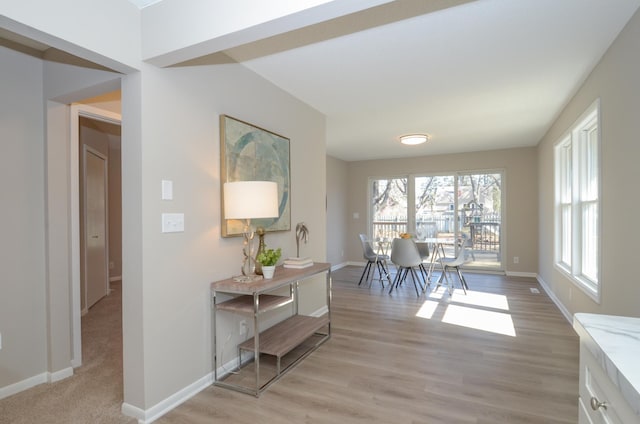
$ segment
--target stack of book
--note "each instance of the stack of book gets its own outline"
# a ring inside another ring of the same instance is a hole
[[[313,262],[311,258],[307,257],[290,257],[285,260],[283,264],[284,268],[304,268],[309,267],[313,265]]]

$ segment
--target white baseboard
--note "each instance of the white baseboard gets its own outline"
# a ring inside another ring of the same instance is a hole
[[[73,367],[69,367],[55,372],[51,372],[47,373],[47,382],[52,383],[59,381],[72,376],[74,374],[74,370]]]
[[[10,396],[31,388],[40,384],[46,383],[48,378],[49,373],[45,372],[10,385],[0,388],[0,400]]]
[[[335,271],[344,267],[348,265],[348,262],[344,262],[339,264],[333,265],[332,264],[331,271]]]
[[[0,388],[0,399],[2,399],[29,389],[41,384],[48,383],[53,383],[69,377],[73,375],[74,371],[72,367],[70,367],[54,372],[45,372],[7,386]]]
[[[527,277],[536,278],[538,277],[537,273],[531,272],[518,272],[506,271],[505,274],[506,276],[521,277]]]
[[[310,316],[317,317],[319,317],[327,313],[328,313],[328,308],[326,305],[311,313]]]
[[[121,412],[125,415],[132,417],[138,420],[139,424],[146,424],[151,423],[181,404],[201,391],[212,385],[214,381],[214,374],[210,373],[165,399],[149,409],[144,410],[132,405],[123,402],[121,408]],[[228,373],[228,370],[235,368],[238,360],[237,356],[220,365],[217,370],[217,375],[222,377]],[[325,305],[310,314],[311,316],[318,317],[328,313],[328,307]],[[251,359],[249,354],[248,359]]]
[[[541,277],[537,275],[537,280],[544,290],[561,312],[570,324],[573,324],[573,319],[572,315],[562,302],[557,298],[555,294]]]
[[[140,424],[146,424],[151,423],[192,397],[212,385],[213,381],[212,374],[208,374],[191,384],[175,393],[147,410],[143,410],[127,403],[122,403],[121,411],[123,414],[137,419]]]
[[[123,402],[121,409],[122,414],[137,419],[139,424],[145,423],[145,411],[139,408],[129,404]]]

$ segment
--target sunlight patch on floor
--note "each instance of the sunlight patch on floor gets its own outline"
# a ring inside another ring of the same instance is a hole
[[[463,291],[456,289],[452,295],[451,302],[490,308],[503,310],[507,311],[509,308],[507,297],[503,295],[483,292],[474,291],[468,290],[466,296]]]
[[[438,292],[434,291],[430,292],[427,297],[431,299],[442,299],[444,294],[447,292],[443,290],[442,292]]]
[[[464,306],[452,305],[448,305],[442,320],[442,322],[474,329],[515,337],[516,335],[511,315],[506,313],[483,310]]]
[[[435,311],[439,305],[439,302],[427,300],[423,304],[419,310],[416,314],[416,316],[421,318],[430,319],[432,318]]]

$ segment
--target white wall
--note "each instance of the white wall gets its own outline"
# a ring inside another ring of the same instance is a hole
[[[348,233],[348,188],[347,181],[348,163],[330,156],[327,159],[327,261],[334,265],[340,265],[346,261],[346,249]]]
[[[72,374],[72,341],[70,242],[70,191],[69,106],[51,99],[80,100],[84,92],[93,93],[96,89],[91,85],[118,87],[119,76],[111,73],[48,62],[0,47],[0,59],[3,71],[0,79],[3,95],[0,103],[3,134],[1,170],[7,193],[2,192],[4,201],[2,211],[4,222],[10,222],[0,247],[2,251],[3,279],[0,290],[0,331],[3,336],[3,348],[0,352],[0,395],[11,393],[45,381],[54,381]]]
[[[0,3],[0,26],[13,32],[93,62],[121,72],[130,72],[137,68],[140,60],[141,39],[140,22],[141,17],[140,10],[128,0],[110,0],[106,2],[99,0],[87,0],[83,1],[71,0],[44,1],[40,0],[5,0]],[[115,23],[118,31],[113,31]]]
[[[2,348],[0,352],[0,396],[4,388],[47,371],[46,343],[47,339],[45,281],[44,146],[44,111],[42,95],[43,87],[43,67],[40,60],[0,47],[0,93],[0,127],[3,133],[0,148],[0,193],[2,200],[0,218],[5,224],[0,244],[0,267],[2,274],[0,281],[0,332],[2,336]]]
[[[125,77],[122,90],[123,108],[122,158],[123,174],[123,268],[125,375],[125,403],[146,411],[161,401],[212,372],[209,283],[239,273],[242,243],[240,238],[222,239],[220,231],[220,165],[219,114],[228,114],[291,139],[291,200],[292,228],[299,221],[307,222],[312,236],[306,248],[309,255],[320,261],[325,259],[326,250],[325,175],[325,122],[323,116],[238,64],[161,69],[144,65],[142,73]],[[160,217],[162,212],[180,212],[185,214],[185,233],[165,234],[160,233]],[[266,244],[272,247],[282,246],[284,256],[295,255],[295,236],[293,231],[266,234]],[[316,310],[324,301],[324,292],[313,288],[301,305],[302,312]],[[160,197],[160,182],[164,179],[173,181],[174,200],[164,202]]]
[[[348,186],[349,196],[348,213],[349,227],[346,252],[348,261],[362,261],[362,247],[358,237],[360,233],[368,234],[367,219],[369,211],[368,196],[368,180],[371,176],[380,178],[405,176],[409,174],[445,173],[455,171],[482,170],[504,170],[505,176],[502,187],[505,192],[503,246],[506,258],[504,266],[506,271],[514,273],[536,274],[538,265],[537,202],[537,162],[536,149],[532,147],[456,154],[415,157],[411,158],[348,162]],[[520,259],[518,264],[513,264],[512,257],[517,255]],[[359,219],[353,219],[353,213],[359,213]]]
[[[563,111],[539,145],[539,212],[540,256],[539,271],[540,277],[551,289],[560,302],[572,313],[586,312],[634,316],[640,316],[640,286],[635,265],[638,257],[635,242],[640,236],[640,228],[637,224],[640,207],[637,185],[640,180],[640,168],[637,163],[640,153],[638,112],[640,108],[640,12],[637,12],[624,29],[578,92]],[[554,237],[554,208],[553,145],[572,124],[597,98],[601,98],[601,175],[602,181],[601,204],[601,264],[600,277],[602,288],[602,300],[599,306],[554,268],[553,261]]]

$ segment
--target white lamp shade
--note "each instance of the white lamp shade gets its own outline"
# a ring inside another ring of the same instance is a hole
[[[239,181],[224,183],[224,203],[225,219],[243,219],[266,218],[273,218],[279,216],[278,203],[278,187],[276,182],[266,181]]]

